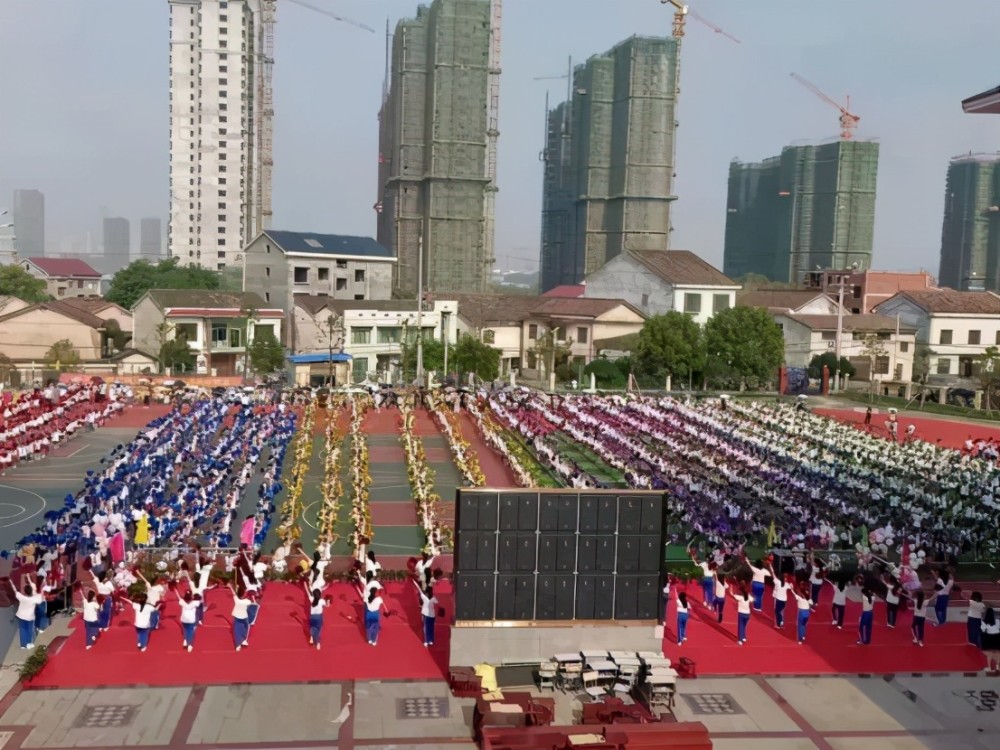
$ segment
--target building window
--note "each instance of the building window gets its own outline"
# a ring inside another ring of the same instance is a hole
[[[294,267],[293,275],[294,283],[299,284],[304,284],[308,283],[309,267]]]
[[[344,277],[338,277],[336,280],[336,291],[347,290],[347,279]]]
[[[937,361],[937,366],[936,368],[937,374],[949,374],[950,370],[950,358],[939,358]]]
[[[482,339],[483,343],[491,344],[495,343],[495,331],[489,329],[483,330]]]
[[[953,331],[948,329],[944,329],[940,331],[939,344],[950,345],[952,342],[952,335]]]
[[[329,268],[318,268],[318,281],[329,281]]]
[[[339,269],[343,269],[347,268],[348,264],[346,260],[337,260],[336,263],[336,267]]]
[[[836,341],[836,333],[832,331],[823,331],[821,334],[821,340],[826,341]]]
[[[577,337],[576,341],[580,344],[584,344],[588,343],[588,336],[589,332],[587,328],[583,327],[577,327]]]
[[[223,246],[226,244],[224,238],[220,238],[216,241],[219,246]]]
[[[980,345],[981,341],[981,330],[970,330],[968,334],[968,345]]]
[[[212,331],[211,342],[213,346],[225,346],[228,339],[227,328],[226,324],[220,324],[212,323]]]
[[[354,358],[352,365],[352,381],[356,383],[361,382],[367,379],[368,371],[368,358],[363,357],[361,358]]]
[[[684,298],[684,312],[690,314],[697,314],[701,313],[702,297],[701,293],[685,293]]]
[[[265,291],[264,296],[266,302],[270,302],[270,293]]]
[[[195,342],[198,338],[198,328],[197,324],[191,323],[180,323],[175,325],[175,329],[174,334],[176,339],[181,339],[188,342]]]
[[[900,342],[899,344],[901,354],[902,353],[907,353],[909,350],[909,342]]]
[[[367,344],[371,344],[371,328],[352,328],[351,333],[351,344],[358,345]]]
[[[365,280],[365,271],[362,269],[356,269],[354,275],[354,279],[356,283],[363,283]]]
[[[271,274],[271,268],[269,267],[265,267],[265,276],[269,278]]]
[[[379,327],[377,337],[378,343],[382,344],[399,343],[401,340],[402,329],[399,327]]]
[[[875,369],[874,374],[879,375],[885,375],[889,374],[890,360],[889,356],[880,356],[875,358]]]
[[[730,308],[730,298],[728,294],[713,294],[713,314],[716,314]]]
[[[641,297],[641,307],[645,309],[648,305],[649,301],[649,295],[648,293],[644,293]]]
[[[238,328],[229,328],[229,346],[235,348],[241,347],[242,331]]]
[[[360,301],[365,299],[365,295],[363,294],[356,294],[355,293],[354,298],[356,301]]]
[[[530,324],[528,332],[528,338],[531,340],[536,340],[538,335],[538,326],[535,324]]]
[[[226,78],[220,78],[219,83],[219,84],[223,86],[228,85],[228,82]]]

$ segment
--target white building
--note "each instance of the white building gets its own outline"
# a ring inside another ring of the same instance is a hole
[[[269,208],[265,211],[257,194],[258,174],[269,184],[270,168],[260,157],[257,133],[260,79],[263,74],[260,45],[261,0],[169,0],[170,20],[170,187],[171,203],[168,230],[168,251],[185,265],[192,263],[216,271],[235,264],[244,246],[269,219]],[[271,193],[267,183],[262,192]]]
[[[1000,346],[1000,296],[992,292],[977,291],[928,290],[901,292],[879,305],[875,310],[880,314],[893,317],[898,316],[902,323],[916,329],[916,341],[930,350],[930,375],[942,380],[952,381],[958,378],[970,378],[978,375],[978,360],[989,346]]]
[[[742,287],[692,252],[683,250],[644,250],[623,252],[587,277],[584,296],[588,298],[624,300],[647,316],[665,313],[672,310],[689,314],[698,324],[704,324],[716,313],[734,306],[736,294]]]
[[[896,318],[873,314],[849,314],[841,317],[840,355],[848,359],[855,368],[855,379],[868,381],[872,379],[901,382],[911,382],[915,347],[915,329],[901,322],[897,329]],[[813,358],[828,353],[836,353],[838,316],[834,314],[787,314],[774,315],[775,321],[782,329],[785,341],[785,363],[790,367],[806,368]],[[879,342],[874,347],[879,351],[873,363],[869,341],[872,336]]]

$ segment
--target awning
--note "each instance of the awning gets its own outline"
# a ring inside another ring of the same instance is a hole
[[[336,352],[331,355],[328,351],[324,353],[315,353],[292,355],[288,357],[288,361],[294,364],[308,364],[348,362],[352,359],[352,356],[346,353]]]

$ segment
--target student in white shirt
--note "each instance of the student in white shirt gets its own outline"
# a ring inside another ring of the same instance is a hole
[[[985,671],[995,671],[1000,670],[1000,621],[993,607],[987,607],[984,612],[982,620],[982,648],[987,661]]]
[[[179,602],[181,610],[180,618],[183,634],[183,641],[182,646],[190,653],[193,649],[194,641],[198,623],[198,612],[201,605],[200,596],[196,597],[189,588]]]
[[[368,596],[372,590],[380,591],[384,588],[373,572],[369,571],[365,575],[364,589],[363,598],[367,601]]]
[[[781,629],[784,625],[784,612],[787,605],[788,592],[792,584],[788,581],[782,579],[774,573],[773,568],[768,567],[774,583],[772,595],[774,602],[774,613],[775,627]]]
[[[87,592],[86,600],[83,603],[83,618],[85,633],[86,650],[90,650],[97,639],[100,631],[99,624],[99,617],[101,606],[97,598],[97,592],[92,589]]]
[[[382,568],[381,564],[377,562],[375,554],[373,551],[369,551],[365,560],[365,572],[373,572],[377,575]]]
[[[868,587],[864,587],[861,592],[862,602],[862,611],[859,623],[859,636],[858,645],[869,645],[871,641],[873,627],[874,611],[874,594]]]
[[[113,611],[113,603],[114,585],[107,578],[106,573],[102,572],[98,577],[95,585],[101,604],[101,608],[99,620],[100,628],[102,632],[106,632],[110,627]]]
[[[926,599],[923,591],[919,590],[913,595],[914,611],[911,627],[911,631],[913,636],[913,643],[919,646],[923,646],[927,610],[930,603],[937,595],[935,593],[930,599]]]
[[[318,651],[321,647],[321,637],[323,625],[323,612],[330,602],[323,597],[322,590],[306,586],[306,594],[310,597],[309,612],[309,627],[310,633],[309,644],[314,645]]]
[[[753,600],[753,608],[756,612],[762,610],[763,597],[765,590],[766,579],[768,572],[761,561],[758,561],[758,566],[753,565],[744,556],[744,560],[750,569],[752,573],[751,592]]]
[[[381,586],[374,588],[367,589],[364,598],[364,622],[367,642],[373,646],[377,645],[377,641],[381,626],[381,615],[385,607],[384,601],[380,593]]]
[[[436,558],[435,556],[427,552],[423,552],[420,560],[416,564],[416,571],[419,581],[422,586],[428,586],[432,585],[432,566]]]
[[[145,652],[148,646],[153,614],[155,608],[149,604],[147,595],[143,593],[138,595],[135,601],[122,597],[124,601],[129,602],[133,608],[135,617],[134,623],[137,639],[137,646],[140,652]]]
[[[35,589],[25,576],[23,586],[23,593],[15,590],[15,596],[18,602],[15,618],[17,623],[20,640],[20,649],[34,648],[36,608],[44,599],[40,594],[36,593]]]
[[[803,644],[806,637],[807,625],[814,603],[808,595],[803,596],[793,585],[788,591],[795,597],[797,605],[797,637],[799,645]]]
[[[157,580],[156,584],[151,584],[140,572],[138,575],[145,585],[146,589],[147,602],[153,609],[150,621],[150,627],[153,631],[159,628],[161,612],[160,608],[167,588],[161,583],[161,579]]]
[[[699,561],[696,553],[692,550],[690,553],[692,560],[697,566],[701,568],[703,574],[701,582],[704,606],[711,609],[714,605],[715,597],[716,562],[711,562]]]
[[[983,599],[981,592],[975,591],[970,596],[967,620],[967,635],[969,644],[982,648],[982,618],[986,608]]]
[[[717,614],[717,619],[718,623],[723,623],[724,609],[727,591],[724,574],[717,571],[714,583],[713,600],[713,605]]]
[[[832,622],[838,629],[842,629],[846,608],[846,593],[847,580],[841,580],[835,583],[831,580],[827,578],[825,582],[830,584],[834,591],[832,602]]]
[[[947,570],[942,570],[936,584],[936,589],[937,593],[934,605],[935,618],[931,623],[937,626],[945,624],[947,618],[947,614],[951,593],[955,582]]]
[[[686,593],[681,591],[677,593],[676,600],[677,622],[677,642],[679,647],[687,639],[686,634],[686,629],[689,618],[689,606]]]
[[[812,609],[815,609],[818,603],[825,577],[824,565],[822,561],[810,555],[810,574],[809,581],[811,589],[811,593]]]
[[[886,601],[887,626],[889,628],[894,629],[896,622],[902,592],[902,588],[898,580],[894,576],[890,576],[886,582],[887,590],[885,599]]]
[[[248,646],[249,626],[249,608],[253,602],[251,598],[241,597],[231,585],[228,586],[233,595],[232,626],[234,643],[236,651],[240,651],[242,647]]]
[[[736,600],[738,609],[738,645],[744,645],[747,638],[747,625],[750,619],[751,611],[751,601],[750,594],[743,589],[736,591],[734,590],[730,592],[731,596]]]
[[[431,587],[427,587],[423,589],[417,586],[421,601],[421,612],[423,624],[424,646],[429,647],[434,645],[434,639],[435,621],[437,614],[437,609],[438,601],[434,595]]]

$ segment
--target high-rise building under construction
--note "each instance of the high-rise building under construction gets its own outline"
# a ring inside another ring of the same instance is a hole
[[[495,31],[490,0],[436,0],[429,6],[419,6],[416,17],[398,22],[394,33],[386,87],[380,117],[379,196],[378,243],[395,251],[397,262],[394,292],[413,299],[418,290],[418,268],[422,251],[425,289],[440,292],[479,292],[485,289],[493,266],[493,228],[487,191],[494,189],[489,177],[491,136],[496,137],[495,124],[490,124],[492,77],[499,74],[498,60],[491,60],[491,42]]]
[[[734,279],[749,273],[762,275],[775,282],[799,282],[817,266],[824,268],[871,268],[879,143],[872,141],[840,140],[818,145],[796,145],[783,148],[781,155],[756,163],[733,162],[730,166],[724,253],[724,273]]]
[[[675,198],[673,191],[677,90],[678,42],[677,38],[631,37],[604,54],[593,56],[574,70],[569,100],[547,113],[543,198],[540,288],[544,291],[559,285],[580,283],[585,277],[625,250],[665,250],[669,247],[670,204]]]
[[[1000,154],[984,154],[959,157],[951,160],[948,170],[944,206],[939,276],[939,285],[959,290],[979,290],[1000,291]]]

